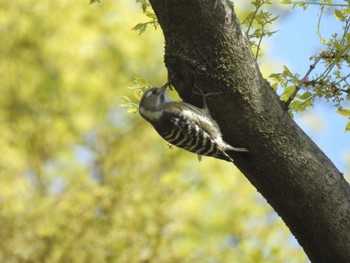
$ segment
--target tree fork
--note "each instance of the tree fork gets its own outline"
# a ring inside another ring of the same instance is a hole
[[[221,128],[225,141],[234,146],[248,147],[249,154],[232,154],[235,164],[281,217],[294,235],[312,262],[349,262],[350,256],[350,187],[332,162],[298,126],[290,117],[270,85],[262,76],[252,53],[247,39],[242,32],[231,2],[224,0],[149,0],[157,16],[165,37],[165,61],[169,74],[169,79],[175,87],[184,101],[201,107],[201,99],[190,91],[195,83],[205,93],[222,91],[221,95],[209,97],[207,103],[212,115]]]

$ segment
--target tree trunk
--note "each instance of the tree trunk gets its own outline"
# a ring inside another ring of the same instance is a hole
[[[168,69],[169,79],[184,101],[201,106],[201,97],[191,92],[195,85],[205,93],[212,92],[220,92],[222,94],[208,97],[207,103],[212,116],[219,124],[225,141],[234,146],[246,147],[250,153],[235,153],[231,155],[236,165],[270,204],[281,217],[299,242],[312,262],[350,262],[350,187],[336,167],[304,132],[292,120],[268,82],[262,77],[247,40],[242,31],[230,2],[223,0],[149,0],[157,16],[165,37],[165,62]]]

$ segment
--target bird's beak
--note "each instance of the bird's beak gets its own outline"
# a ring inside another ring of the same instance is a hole
[[[160,93],[164,93],[168,86],[169,86],[169,82],[166,82],[160,89]]]

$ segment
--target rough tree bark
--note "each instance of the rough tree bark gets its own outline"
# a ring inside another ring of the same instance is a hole
[[[266,199],[283,220],[297,239],[312,262],[350,262],[350,187],[336,167],[303,131],[291,119],[268,82],[262,77],[247,40],[242,31],[231,4],[225,0],[149,0],[157,16],[165,37],[165,60],[170,80],[184,101],[201,107],[201,98],[190,91],[195,84],[202,89],[204,93],[221,91],[221,95],[209,97],[207,102],[211,113],[221,128],[225,141],[235,146],[243,146],[249,149],[249,154],[232,154],[235,164]]]

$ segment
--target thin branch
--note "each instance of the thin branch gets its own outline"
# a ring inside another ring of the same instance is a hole
[[[310,65],[310,67],[309,69],[303,78],[300,82],[298,86],[297,86],[292,94],[285,103],[285,108],[288,109],[290,104],[294,99],[297,94],[301,88],[305,83],[307,81],[308,77],[310,74],[315,68],[318,62],[320,61],[321,57],[317,57],[315,60],[314,64]]]
[[[311,5],[320,5],[325,6],[342,7],[346,7],[350,6],[347,4],[337,4],[329,3],[321,2],[323,3],[316,2],[300,1],[292,1],[288,4],[301,5],[301,4],[304,5],[304,4]]]
[[[330,86],[334,87],[335,91],[340,91],[345,93],[350,94],[350,88],[347,89],[341,88],[338,86],[340,82],[343,81],[347,83],[346,80],[346,79],[349,75],[339,80],[341,81],[336,82],[331,82],[328,84],[325,82],[321,80],[317,81],[317,80],[306,81],[304,82],[305,86],[310,86],[314,87],[318,85],[326,85],[326,84]]]
[[[257,47],[257,49],[255,58],[257,61],[259,54],[260,48],[264,34],[264,26],[263,24],[261,29],[262,31],[262,35],[259,40]]]
[[[251,29],[254,20],[256,16],[258,11],[262,5],[258,5],[260,6],[257,6],[251,19],[248,27],[246,31],[246,35],[249,35],[250,27]]]

